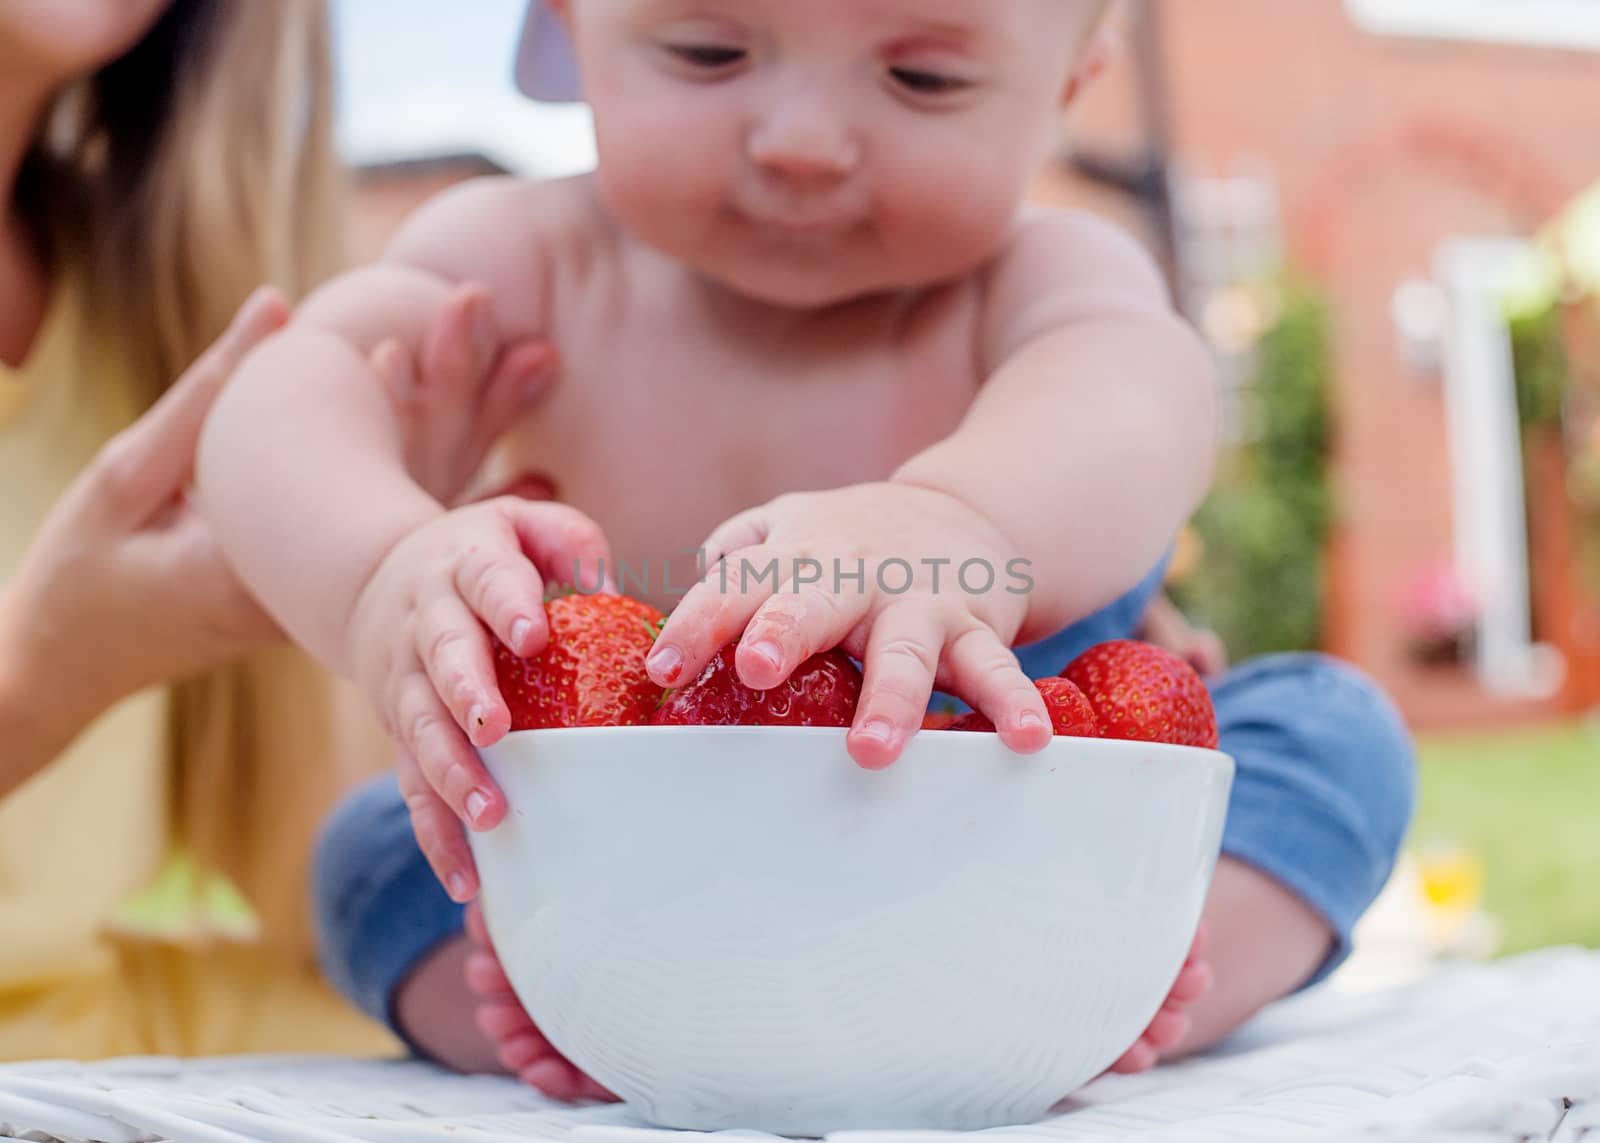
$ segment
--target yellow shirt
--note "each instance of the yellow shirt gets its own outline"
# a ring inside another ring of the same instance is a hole
[[[154,927],[131,933],[116,918],[127,902],[155,883],[174,858],[169,807],[173,767],[168,731],[169,692],[158,688],[123,701],[84,732],[54,764],[0,803],[0,1059],[157,1054],[194,1055],[291,1050],[391,1053],[396,1042],[349,1007],[320,979],[300,917],[278,923],[258,909],[266,929],[254,940],[203,943]],[[71,300],[60,292],[22,370],[0,369],[0,583],[11,577],[49,508],[104,442],[138,415],[126,387],[113,374],[115,358],[87,346]],[[298,902],[314,817],[327,807],[325,800],[293,811],[307,820],[284,826],[299,851],[279,875],[280,901]]]

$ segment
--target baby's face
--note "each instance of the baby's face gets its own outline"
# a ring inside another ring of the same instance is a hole
[[[972,270],[999,250],[1032,175],[1046,156],[1071,73],[1101,5],[1097,0],[569,0],[568,11],[596,124],[601,192],[622,224],[639,239],[747,295],[781,305],[818,307],[873,292],[932,284]]]

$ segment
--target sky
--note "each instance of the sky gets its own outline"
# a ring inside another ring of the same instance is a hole
[[[522,173],[533,175],[565,174],[592,166],[593,143],[586,109],[579,107],[543,108],[517,94],[512,81],[512,67],[525,0],[335,0],[332,5],[339,81],[341,147],[352,162],[365,163],[427,157],[453,151],[478,151]]]

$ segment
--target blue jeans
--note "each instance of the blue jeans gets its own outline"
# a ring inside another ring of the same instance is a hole
[[[1209,683],[1219,720],[1220,746],[1237,764],[1222,845],[1223,853],[1257,867],[1303,898],[1327,923],[1335,935],[1334,948],[1306,985],[1323,978],[1348,956],[1351,930],[1387,880],[1410,819],[1415,791],[1413,744],[1393,705],[1371,681],[1348,665],[1318,654],[1284,654],[1248,661]],[[399,984],[434,948],[462,931],[462,908],[448,900],[414,842],[407,813],[393,778],[384,776],[348,797],[325,825],[314,870],[314,894],[322,962],[333,983],[357,1006],[394,1028],[392,1005]],[[1081,651],[1100,642],[1129,637],[1162,581],[1164,564],[1117,602],[1045,640],[1017,649],[1018,659],[1033,678],[1055,675]]]

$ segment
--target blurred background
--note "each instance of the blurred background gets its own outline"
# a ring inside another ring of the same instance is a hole
[[[1408,857],[1365,929],[1355,971],[1389,976],[1443,955],[1488,956],[1562,942],[1600,946],[1600,899],[1589,888],[1600,869],[1600,349],[1600,1],[1578,0],[1127,0],[1121,15],[1124,50],[1113,70],[1074,107],[1058,156],[1035,190],[1040,201],[1082,206],[1119,220],[1146,242],[1168,274],[1176,299],[1213,345],[1224,376],[1226,457],[1214,493],[1183,540],[1170,589],[1192,618],[1219,631],[1234,658],[1317,647],[1354,662],[1382,681],[1422,740],[1422,802]],[[358,169],[358,246],[370,254],[414,206],[453,181],[497,170],[544,178],[587,169],[594,151],[583,107],[539,108],[515,95],[509,72],[524,0],[334,0],[342,71],[342,148]]]

